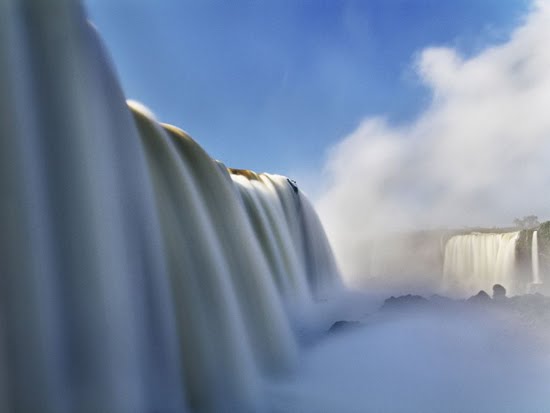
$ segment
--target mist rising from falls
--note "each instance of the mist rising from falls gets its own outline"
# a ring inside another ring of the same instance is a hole
[[[0,275],[0,412],[91,413],[262,411],[261,379],[291,370],[297,355],[294,321],[339,283],[337,270],[320,222],[304,195],[283,176],[234,173],[209,157],[195,141],[174,126],[162,125],[134,104],[130,112],[102,47],[77,2],[66,0],[41,1],[0,1],[0,191],[5,201],[0,204]]]
[[[498,234],[474,233],[466,235],[457,235],[450,238],[447,242],[445,249],[443,276],[443,287],[445,291],[455,294],[474,294],[480,290],[491,291],[493,284],[502,284],[510,293],[516,293],[518,286],[516,275],[516,243],[520,233],[513,232]]]

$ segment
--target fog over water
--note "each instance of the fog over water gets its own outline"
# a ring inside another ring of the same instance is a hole
[[[373,315],[360,327],[337,333],[314,346],[305,354],[298,373],[292,380],[270,387],[269,398],[275,412],[327,413],[332,412],[360,413],[365,412],[420,412],[425,413],[456,412],[525,412],[546,412],[550,403],[550,363],[548,323],[542,325],[533,318],[523,318],[509,309],[489,307],[481,308],[472,304],[461,309],[411,310],[404,312]]]

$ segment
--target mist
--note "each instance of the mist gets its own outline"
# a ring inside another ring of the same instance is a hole
[[[327,189],[319,195],[316,204],[349,285],[360,285],[371,264],[365,256],[370,243],[396,238],[392,235],[410,231],[468,226],[509,226],[515,217],[532,214],[547,218],[547,189],[550,183],[550,118],[546,110],[550,105],[550,49],[546,46],[550,34],[550,7],[548,2],[539,1],[533,4],[532,10],[504,43],[489,47],[472,56],[463,56],[454,48],[433,46],[420,50],[412,64],[419,79],[431,92],[431,102],[414,122],[395,126],[382,116],[364,119],[358,128],[328,151],[324,180]],[[391,262],[403,266],[411,265],[398,249],[394,247]],[[397,284],[410,286],[410,280]],[[423,272],[425,265],[420,265],[418,273]],[[402,238],[398,243],[410,243]]]
[[[292,381],[271,385],[268,398],[273,406],[273,412],[329,413],[338,411],[347,413],[374,412],[420,412],[424,413],[465,412],[503,413],[508,412],[543,412],[550,404],[548,385],[550,357],[547,350],[549,342],[547,324],[541,325],[539,317],[523,314],[523,318],[509,309],[497,306],[480,307],[471,304],[431,309],[408,308],[401,311],[375,313],[365,319],[362,326],[335,334],[313,347],[306,353],[299,372]]]

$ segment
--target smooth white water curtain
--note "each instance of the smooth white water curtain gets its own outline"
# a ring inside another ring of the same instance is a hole
[[[506,233],[494,234],[475,233],[464,235],[457,235],[450,238],[445,247],[445,252],[443,286],[447,292],[455,292],[467,294],[474,294],[480,290],[491,291],[493,284],[503,284],[512,294],[521,289],[517,275],[516,262],[516,245],[520,231]]]
[[[289,373],[298,354],[291,313],[307,308],[341,283],[326,236],[313,208],[298,188],[284,177],[229,169],[209,157],[189,136],[172,126],[160,124],[136,104],[129,108],[102,45],[79,3],[67,0],[1,0],[0,5],[0,194],[0,412],[31,413],[94,413],[262,411],[261,378]]]

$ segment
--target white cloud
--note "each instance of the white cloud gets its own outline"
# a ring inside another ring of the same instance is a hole
[[[470,225],[509,225],[515,216],[534,214],[550,220],[550,32],[550,2],[538,1],[521,27],[517,28],[506,43],[488,48],[471,58],[463,58],[456,50],[441,47],[424,49],[420,54],[417,64],[417,73],[433,94],[433,100],[429,108],[412,123],[403,127],[392,126],[382,118],[365,119],[357,130],[331,149],[326,165],[328,188],[318,199],[317,207],[333,243],[341,265],[347,274],[361,272],[361,243],[378,234],[394,229]]]

